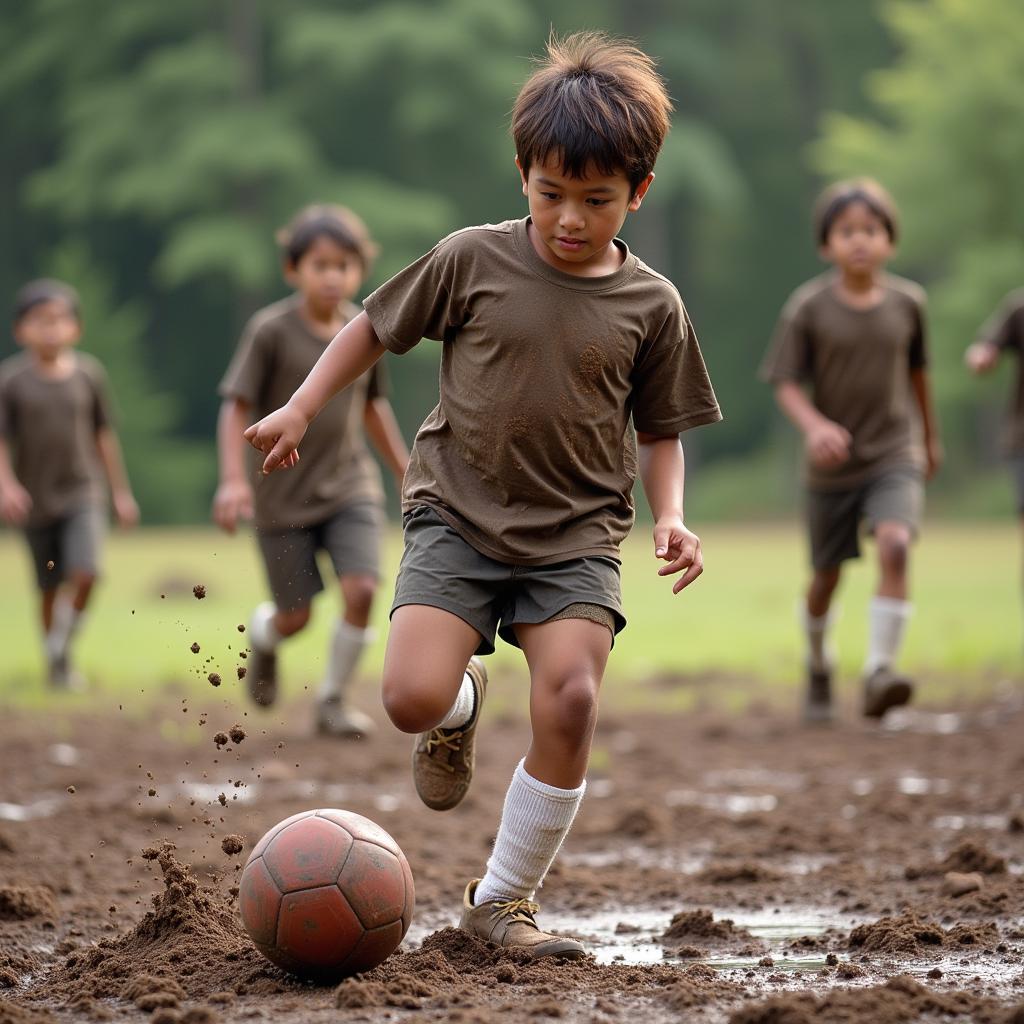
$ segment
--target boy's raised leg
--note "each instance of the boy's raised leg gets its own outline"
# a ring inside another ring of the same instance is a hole
[[[834,669],[834,658],[828,640],[828,632],[834,618],[831,608],[832,597],[840,578],[840,568],[816,569],[809,586],[802,617],[807,646],[807,685],[804,707],[804,720],[809,723],[827,723],[833,719],[832,684]]]

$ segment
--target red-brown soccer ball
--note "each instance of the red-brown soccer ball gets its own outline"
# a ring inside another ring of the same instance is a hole
[[[410,924],[414,905],[414,886],[411,871],[402,850],[389,834],[369,819],[348,811],[321,808],[294,815],[271,828],[254,847],[241,876],[239,898],[242,921],[257,948],[277,966],[306,978],[328,982],[375,967],[398,947]]]

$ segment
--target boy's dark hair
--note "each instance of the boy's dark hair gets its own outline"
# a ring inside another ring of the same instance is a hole
[[[289,223],[277,232],[275,238],[282,250],[286,265],[294,268],[319,237],[326,237],[358,257],[363,265],[364,273],[368,273],[379,250],[362,219],[346,207],[334,204],[314,204],[301,209]]]
[[[633,192],[652,170],[670,124],[671,100],[651,58],[631,42],[614,39],[601,32],[581,32],[560,39],[552,34],[547,45],[547,53],[520,91],[513,110],[511,128],[519,162],[525,175],[534,163],[545,163],[553,154],[560,159],[564,175],[581,178],[592,163],[604,175],[626,174]]]
[[[24,285],[17,293],[15,297],[12,322],[16,325],[35,307],[52,301],[63,301],[77,320],[81,321],[80,300],[79,295],[73,287],[55,279],[44,278],[34,280]]]
[[[834,183],[823,191],[816,202],[814,215],[815,233],[819,246],[825,246],[834,223],[849,206],[858,203],[865,205],[871,213],[881,221],[892,243],[897,243],[899,232],[898,212],[893,198],[883,186],[868,177]]]

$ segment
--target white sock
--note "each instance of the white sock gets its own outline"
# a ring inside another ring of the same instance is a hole
[[[553,787],[530,777],[522,760],[516,769],[505,800],[501,821],[485,875],[475,891],[475,905],[497,899],[532,898],[542,882],[571,826],[583,798],[586,786],[585,780],[577,789],[566,790]]]
[[[264,602],[257,606],[253,611],[250,623],[250,640],[253,646],[266,653],[272,652],[282,640],[283,638],[276,628],[274,621],[277,610],[274,602]]]
[[[456,699],[449,712],[437,728],[452,729],[465,725],[472,719],[476,706],[476,688],[468,672],[464,676]]]
[[[807,659],[808,667],[813,671],[828,671],[834,664],[834,654],[828,640],[828,632],[833,622],[835,617],[831,610],[825,614],[817,617],[810,615],[805,605],[800,605],[800,611],[807,643]]]
[[[53,610],[51,626],[45,638],[45,645],[48,657],[56,659],[67,655],[71,641],[82,623],[85,612],[77,610],[69,600],[60,600],[55,603]]]
[[[869,624],[868,651],[864,669],[867,676],[880,667],[891,667],[895,661],[902,643],[906,625],[912,613],[912,604],[902,599],[874,596],[869,603]]]
[[[336,696],[343,696],[353,676],[360,657],[368,645],[373,642],[375,635],[374,630],[356,626],[342,620],[337,623],[332,638],[328,656],[327,670],[319,691],[320,700]]]

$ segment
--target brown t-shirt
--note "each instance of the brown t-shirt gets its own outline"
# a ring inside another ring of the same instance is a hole
[[[248,463],[255,496],[255,521],[258,528],[270,530],[309,526],[324,521],[353,500],[383,500],[379,469],[366,447],[363,426],[366,401],[387,395],[384,365],[380,363],[330,400],[310,426],[300,445],[301,459],[293,469],[264,476],[259,472],[263,456],[252,448],[248,452]],[[254,420],[286,404],[329,344],[312,332],[299,312],[300,298],[293,295],[256,313],[246,326],[237,349],[218,389],[223,398],[238,398],[251,406]],[[342,310],[346,323],[359,310],[348,303]]]
[[[477,550],[505,564],[542,565],[587,555],[616,555],[635,518],[631,491],[637,471],[636,441],[629,418],[641,432],[670,436],[721,417],[693,330],[676,289],[617,242],[625,257],[620,269],[600,278],[581,278],[550,267],[535,251],[527,235],[527,219],[457,231],[370,295],[363,303],[379,339],[392,352],[405,353],[424,337],[443,342],[439,402],[418,431],[404,488],[403,508],[429,504]]]
[[[68,377],[57,379],[41,376],[28,353],[17,354],[0,364],[0,434],[12,448],[14,474],[33,499],[27,525],[45,525],[85,506],[103,505],[105,498],[105,478],[96,441],[97,432],[112,422],[107,376],[99,363],[89,355],[74,352],[74,369]]]
[[[874,473],[900,464],[924,468],[920,418],[910,379],[911,371],[927,365],[927,350],[924,290],[914,283],[888,274],[884,279],[884,296],[877,305],[863,310],[849,306],[836,294],[833,272],[811,280],[794,292],[782,311],[769,351],[761,367],[761,377],[773,384],[789,381],[810,383],[813,405],[827,417],[845,427],[852,436],[849,460],[838,467],[826,469],[806,464],[807,484],[814,489],[833,490],[853,486]]]
[[[1003,435],[1004,444],[1008,453],[1013,454],[1024,453],[1024,359],[1020,358],[1024,349],[1024,288],[1011,293],[980,331],[978,340],[996,345],[1001,351],[1013,351],[1018,357],[1015,385],[1011,393],[1011,398]]]

